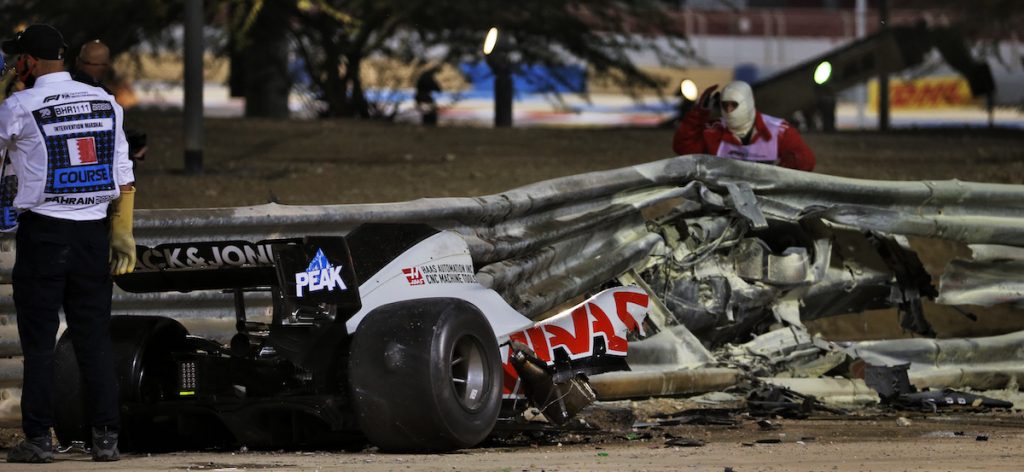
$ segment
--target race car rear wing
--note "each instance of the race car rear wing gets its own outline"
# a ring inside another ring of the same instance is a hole
[[[301,305],[312,305],[324,303],[358,308],[360,304],[356,277],[347,244],[343,237],[329,237],[311,236],[305,238],[270,240],[253,243],[245,241],[191,242],[159,245],[154,247],[138,246],[135,272],[115,277],[115,281],[122,290],[135,293],[176,291],[187,292],[198,290],[277,289],[283,297]]]
[[[273,246],[294,244],[297,240],[276,240],[251,243],[246,241],[192,242],[159,245],[154,247],[136,246],[137,260],[134,272],[116,277],[115,281],[120,288],[126,291],[136,293],[176,291],[187,292],[202,290],[266,287],[279,285],[273,259]]]

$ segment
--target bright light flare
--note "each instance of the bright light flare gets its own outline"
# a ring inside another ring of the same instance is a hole
[[[485,38],[483,49],[483,53],[486,55],[490,55],[493,51],[497,43],[498,36],[499,32],[496,27],[492,27],[488,32]]]
[[[698,88],[694,81],[690,79],[685,79],[681,81],[680,86],[681,95],[687,100],[692,101],[696,101],[698,94]]]
[[[813,75],[813,79],[816,84],[821,85],[825,83],[829,80],[832,72],[832,64],[828,61],[821,61],[815,69]]]

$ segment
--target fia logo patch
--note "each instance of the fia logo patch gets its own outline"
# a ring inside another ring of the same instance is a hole
[[[72,166],[95,164],[97,163],[97,155],[94,137],[84,137],[82,138],[75,138],[67,140],[68,153],[70,162]]]
[[[342,291],[348,289],[341,277],[342,266],[332,266],[323,253],[322,249],[318,249],[316,254],[310,263],[305,272],[295,273],[296,297],[303,297],[305,288],[306,293],[311,292],[316,292],[324,290],[332,291],[336,288]]]

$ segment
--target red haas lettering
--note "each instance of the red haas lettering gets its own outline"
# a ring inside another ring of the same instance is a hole
[[[595,336],[604,336],[606,348],[608,352],[619,352],[626,353],[628,347],[628,343],[625,338],[616,334],[614,325],[607,315],[596,305],[588,305],[594,320],[592,326],[592,330]],[[628,323],[626,326],[626,332],[630,331]]]
[[[649,300],[649,296],[644,292],[637,289],[637,291],[618,291],[614,297],[615,301],[615,311],[620,320],[624,323],[629,331],[639,330],[644,317],[638,318],[632,315],[628,305],[633,305],[645,308],[642,313],[646,316]]]
[[[594,355],[595,338],[603,338],[606,350],[604,354],[625,357],[628,350],[627,333],[638,330],[643,336],[642,323],[648,312],[649,296],[639,288],[630,286],[606,290],[575,307],[543,321],[523,331],[511,334],[509,339],[528,345],[542,361],[552,365],[556,350],[563,350],[573,361]],[[504,395],[514,395],[517,388],[518,376],[506,353],[504,369],[505,376]],[[614,313],[615,318],[607,314]]]
[[[575,358],[579,354],[588,353],[592,351],[592,346],[587,313],[585,306],[580,306],[570,312],[571,326],[571,330],[563,327],[558,324],[547,324],[543,326],[544,331],[550,336],[549,341],[549,345],[553,353],[554,347],[559,346],[566,348],[571,358]],[[549,355],[549,359],[553,357]]]
[[[552,362],[550,345],[542,328],[538,327],[532,327],[525,332],[529,338],[529,343],[524,338],[521,342],[528,345],[533,346],[540,359],[546,362]]]

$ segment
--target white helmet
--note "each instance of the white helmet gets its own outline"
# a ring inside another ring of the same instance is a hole
[[[727,113],[723,108],[722,113],[727,127],[732,133],[738,137],[745,136],[751,129],[754,125],[755,119],[755,110],[753,93],[750,85],[742,81],[733,81],[725,86],[722,91],[720,98],[721,102],[735,102],[737,105],[733,111]]]

